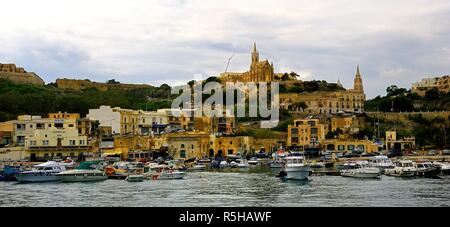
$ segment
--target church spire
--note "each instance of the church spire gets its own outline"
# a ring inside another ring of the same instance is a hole
[[[256,42],[254,42],[252,54],[251,53],[252,57],[252,60],[251,69],[256,67],[258,65],[259,61],[259,53],[256,48]]]
[[[256,43],[257,42],[254,42],[253,49],[254,54],[256,51],[257,53]]]
[[[358,64],[357,69],[354,82],[354,89],[352,89],[356,92],[364,93],[362,78],[360,71],[360,68]]]

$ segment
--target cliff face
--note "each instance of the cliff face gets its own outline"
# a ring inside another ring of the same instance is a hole
[[[42,78],[39,77],[39,76],[32,72],[26,72],[23,68],[19,68],[14,64],[1,64],[0,62],[0,79],[6,79],[12,81],[16,83],[26,83],[41,86],[45,85],[45,83]]]

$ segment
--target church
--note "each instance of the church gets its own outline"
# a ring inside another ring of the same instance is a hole
[[[251,82],[268,82],[275,81],[277,76],[274,72],[273,62],[270,64],[268,60],[260,61],[259,53],[256,47],[256,43],[254,43],[253,48],[251,55],[251,63],[249,71],[243,73],[229,72],[225,72],[220,75],[220,79],[223,83],[230,82],[240,82],[244,83]]]

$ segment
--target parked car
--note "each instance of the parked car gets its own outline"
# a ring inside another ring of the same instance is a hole
[[[442,152],[442,155],[450,155],[450,150],[446,149],[445,148]]]
[[[428,155],[433,156],[437,155],[437,151],[435,150],[430,150],[429,152],[428,150]]]
[[[397,157],[401,157],[403,156],[403,152],[400,150],[391,150],[390,152],[389,150],[388,157],[389,158]]]

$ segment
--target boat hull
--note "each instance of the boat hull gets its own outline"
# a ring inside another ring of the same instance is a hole
[[[341,176],[345,177],[360,178],[379,178],[381,176],[379,172],[359,172],[347,171],[343,171],[342,173],[341,171]]]
[[[151,177],[152,180],[180,180],[184,178],[185,174],[186,173],[180,172],[176,172],[172,173],[168,173],[152,174]]]
[[[42,174],[44,175],[36,174],[17,174],[15,176],[18,182],[46,182],[57,181],[59,180],[56,174],[47,174],[49,175]]]
[[[103,181],[109,178],[106,175],[102,176],[91,176],[87,175],[89,176],[57,176],[58,180],[64,182],[88,182]]]
[[[284,178],[290,180],[308,180],[311,170],[309,167],[305,166],[303,167],[289,167],[285,169],[286,175]]]
[[[402,177],[412,177],[416,176],[416,171],[412,170],[401,171],[397,171],[394,169],[388,169],[385,174],[389,176]]]

